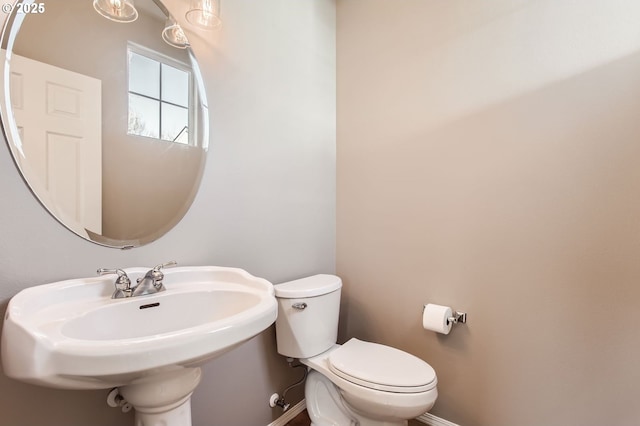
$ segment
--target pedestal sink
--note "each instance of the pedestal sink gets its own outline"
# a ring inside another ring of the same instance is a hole
[[[119,388],[120,393],[136,410],[136,426],[168,425],[173,426],[189,426],[191,422],[190,397],[200,380],[200,365],[239,345],[269,327],[276,320],[277,308],[272,283],[235,268],[206,266],[202,267],[179,267],[167,269],[164,274],[165,291],[156,294],[112,300],[114,276],[105,276],[63,281],[24,289],[11,299],[5,316],[1,346],[2,362],[6,376],[30,383],[49,387],[71,389],[102,389]],[[132,268],[124,270],[132,281],[144,275],[150,268]]]

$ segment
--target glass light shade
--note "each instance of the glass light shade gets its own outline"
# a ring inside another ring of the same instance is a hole
[[[184,49],[188,47],[189,43],[181,27],[177,23],[173,17],[169,17],[166,22],[165,28],[162,33],[162,37],[165,42],[170,45],[177,48]]]
[[[94,0],[93,3],[94,9],[102,16],[113,21],[123,23],[127,23],[135,21],[138,17],[138,13],[133,3],[133,0]]]
[[[186,16],[187,21],[196,26],[203,29],[210,30],[220,27],[222,22],[220,18],[220,0],[191,0],[190,7],[185,16]]]

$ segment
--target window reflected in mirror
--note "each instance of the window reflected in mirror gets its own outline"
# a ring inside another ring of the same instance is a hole
[[[137,46],[131,44],[128,49],[128,69],[129,97],[128,134],[185,144],[193,144],[189,132],[189,125],[192,115],[192,95],[191,71],[189,67],[157,52]]]

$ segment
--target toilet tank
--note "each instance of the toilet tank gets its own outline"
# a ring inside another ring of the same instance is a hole
[[[277,349],[279,354],[293,358],[308,358],[319,354],[331,348],[337,341],[338,323],[342,282],[340,278],[333,275],[321,274],[279,284],[274,286],[276,296],[278,303],[278,316],[276,322]]]

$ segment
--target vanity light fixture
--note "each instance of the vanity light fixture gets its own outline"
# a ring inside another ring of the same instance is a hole
[[[94,0],[93,3],[94,9],[102,16],[113,21],[121,23],[129,23],[135,21],[138,17],[138,13],[133,3],[133,0]]]
[[[190,7],[185,16],[188,22],[202,29],[208,30],[212,30],[220,27],[222,22],[220,18],[220,0],[190,0]]]
[[[184,49],[190,46],[188,40],[179,24],[175,20],[174,18],[170,16],[167,19],[165,27],[162,33],[162,37],[165,42],[170,45],[177,48]]]

